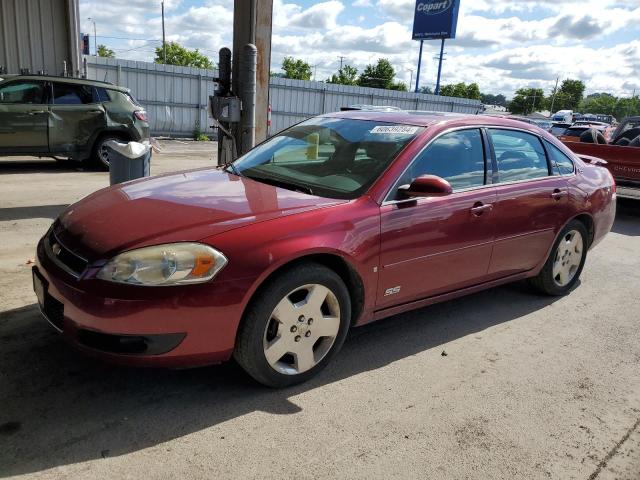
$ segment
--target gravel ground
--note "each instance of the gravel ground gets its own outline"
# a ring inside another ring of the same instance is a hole
[[[567,297],[558,299],[537,296],[522,282],[397,316],[354,330],[334,364],[308,384],[276,392],[253,384],[234,364],[180,371],[117,368],[90,360],[70,350],[38,315],[31,287],[29,259],[34,256],[35,245],[53,219],[68,204],[109,183],[106,173],[76,171],[72,165],[46,160],[0,160],[0,424],[0,478],[23,475],[32,478],[269,478],[608,479],[640,479],[640,202],[620,202],[614,231],[590,254],[579,287]],[[153,174],[213,164],[214,143],[165,142],[163,153],[154,156]]]

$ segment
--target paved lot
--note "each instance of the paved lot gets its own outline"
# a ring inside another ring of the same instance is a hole
[[[580,286],[567,298],[553,299],[533,294],[523,282],[394,317],[354,331],[336,362],[311,383],[281,391],[266,390],[251,382],[234,364],[182,371],[121,369],[84,358],[69,349],[38,316],[31,287],[29,260],[38,240],[56,215],[68,204],[109,183],[106,173],[84,172],[48,160],[23,162],[0,160],[0,477],[23,475],[34,478],[332,478],[623,479],[640,479],[640,203],[622,202],[613,233],[590,254]],[[211,164],[214,145],[170,142],[154,160],[152,174]]]

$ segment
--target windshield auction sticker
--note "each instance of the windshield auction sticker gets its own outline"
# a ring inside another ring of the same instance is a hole
[[[372,134],[391,134],[410,135],[414,134],[418,131],[419,127],[399,125],[393,126],[378,126],[374,127],[371,131]]]

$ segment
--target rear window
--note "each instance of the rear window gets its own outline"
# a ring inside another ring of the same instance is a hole
[[[94,87],[94,97],[96,103],[108,102],[111,100],[109,95],[106,89],[101,87]]]
[[[131,93],[127,92],[123,92],[123,95],[134,105],[139,107],[143,107],[142,106],[140,103]]]

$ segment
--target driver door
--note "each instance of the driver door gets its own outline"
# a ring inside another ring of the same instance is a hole
[[[377,308],[385,308],[456,290],[483,282],[487,276],[494,241],[495,219],[493,208],[496,198],[496,189],[486,183],[490,175],[486,152],[486,143],[480,128],[451,132],[440,136],[417,156],[409,168],[393,188],[388,199],[381,206],[381,254],[377,301]],[[397,192],[399,186],[410,183],[413,179],[425,174],[441,176],[451,184],[454,193],[444,197],[403,199]]]

